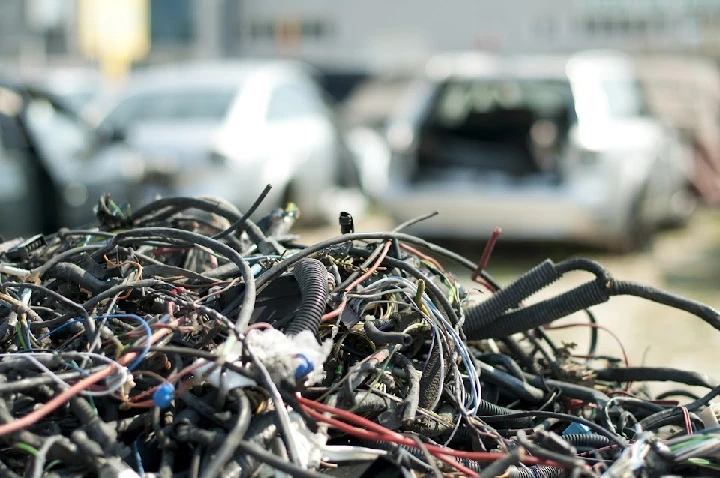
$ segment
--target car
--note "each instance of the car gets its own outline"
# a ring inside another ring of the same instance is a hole
[[[298,203],[305,219],[323,221],[336,216],[342,205],[362,208],[364,203],[358,188],[357,169],[352,155],[345,145],[334,115],[313,75],[313,70],[303,63],[287,60],[249,60],[193,62],[153,66],[133,74],[121,91],[100,98],[88,107],[86,113],[100,130],[117,132],[140,150],[165,161],[156,168],[171,172],[174,177],[173,194],[183,195],[215,194],[226,198],[242,209],[253,203],[265,184],[272,184],[273,188],[258,212],[264,212],[290,201]]]
[[[122,142],[101,136],[61,100],[49,93],[31,86],[16,78],[0,77],[0,234],[7,238],[22,235],[53,232],[62,226],[74,227],[94,220],[93,208],[101,194],[108,193],[119,204],[126,201],[136,204],[145,201],[153,188],[143,156]]]
[[[406,95],[388,125],[386,134],[391,152],[387,185],[381,195],[381,204],[400,222],[438,209],[439,216],[417,224],[411,229],[421,235],[474,239],[487,237],[498,225],[509,239],[583,243],[619,250],[631,250],[648,244],[656,228],[667,221],[687,221],[696,203],[688,187],[693,167],[691,150],[678,133],[651,116],[629,59],[617,52],[595,50],[564,57],[502,56],[480,53],[443,54],[430,60],[424,73]]]

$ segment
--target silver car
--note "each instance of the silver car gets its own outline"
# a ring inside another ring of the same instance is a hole
[[[305,218],[324,219],[336,214],[341,206],[337,203],[342,197],[357,203],[361,194],[338,194],[340,186],[352,186],[354,163],[341,138],[332,113],[309,68],[300,63],[288,61],[244,61],[198,62],[150,67],[133,75],[120,92],[102,96],[86,110],[100,129],[121,131],[131,145],[159,160],[156,167],[174,175],[174,185],[170,193],[181,195],[212,194],[224,197],[243,209],[253,202],[265,184],[270,183],[274,188],[262,206],[267,209],[287,201],[297,202]]]
[[[54,232],[61,226],[74,227],[93,220],[93,209],[102,193],[110,193],[120,210],[125,200],[135,205],[148,199],[148,188],[155,189],[149,183],[144,157],[121,142],[101,136],[56,97],[20,81],[0,77],[0,234],[7,238],[19,235]]]
[[[446,55],[431,60],[421,80],[411,90],[387,127],[387,138],[391,151],[387,185],[381,195],[381,202],[397,220],[405,220],[437,209],[441,215],[415,225],[414,232],[429,236],[484,238],[498,225],[506,237],[524,240],[551,240],[575,242],[625,249],[645,244],[658,225],[687,220],[696,202],[687,185],[692,171],[692,154],[674,130],[665,127],[647,113],[643,97],[627,58],[611,52],[590,52],[566,58],[504,58],[479,54]]]

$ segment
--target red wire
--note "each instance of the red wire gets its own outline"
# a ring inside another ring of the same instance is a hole
[[[350,292],[359,284],[371,276],[378,268],[386,256],[392,243],[389,241],[386,242],[384,247],[374,264],[362,275],[355,280],[347,287],[346,292]],[[347,300],[343,300],[341,304],[334,310],[322,316],[321,321],[325,322],[337,317],[340,315],[346,306]]]
[[[13,421],[0,425],[0,436],[16,432],[37,423],[41,419],[57,409],[72,398],[99,381],[109,376],[116,368],[116,364],[111,364],[100,370],[79,381],[53,398],[45,404],[26,415]],[[138,352],[129,352],[120,358],[117,362],[123,366],[130,362],[137,357]],[[150,343],[154,343],[159,339],[171,332],[171,329],[160,329],[150,337]],[[177,324],[177,320],[173,322]]]
[[[335,419],[327,417],[307,406],[304,406],[305,411],[311,416],[317,420],[322,421],[331,425],[347,434],[370,440],[391,442],[420,448],[415,441],[401,435],[397,435],[389,430],[385,430],[390,433],[378,433],[355,427]],[[437,458],[451,466],[467,476],[478,476],[475,472],[454,461],[435,453],[431,453]]]
[[[476,268],[471,275],[471,279],[476,282],[480,274],[486,267],[489,261],[490,256],[499,237],[502,231],[501,227],[496,227],[493,231],[490,237],[487,242],[480,259]]]
[[[334,425],[340,423],[343,430],[350,434],[358,433],[366,436],[370,435],[378,437],[383,440],[414,447],[419,446],[411,439],[388,429],[383,426],[351,412],[333,407],[298,396],[298,400],[309,412],[311,408],[341,417],[361,428],[357,428],[347,424],[320,414],[314,415],[318,419]],[[434,456],[438,454],[470,459],[478,461],[494,461],[505,456],[505,453],[491,452],[472,452],[455,450],[433,445],[427,443],[426,447]],[[544,464],[562,468],[561,464],[531,456],[522,457],[522,462],[529,465]]]
[[[687,434],[692,434],[692,424],[689,412],[687,408],[688,407],[682,406],[679,408],[682,410],[684,417],[684,422]]]

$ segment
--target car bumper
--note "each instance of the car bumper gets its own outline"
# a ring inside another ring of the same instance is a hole
[[[420,235],[436,237],[454,237],[468,239],[487,236],[496,227],[502,227],[504,237],[522,240],[570,241],[592,244],[605,244],[621,238],[624,231],[627,209],[603,187],[596,184],[591,187],[548,186],[517,191],[510,191],[501,189],[439,185],[405,188],[390,188],[382,198],[383,205],[396,220],[403,221],[437,210],[439,215],[413,226],[409,231]]]

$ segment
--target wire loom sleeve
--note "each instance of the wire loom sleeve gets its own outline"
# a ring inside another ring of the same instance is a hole
[[[700,318],[716,329],[720,331],[720,313],[711,307],[649,286],[623,281],[610,280],[602,279],[594,280],[555,297],[505,315],[483,328],[479,329],[465,323],[465,331],[469,340],[503,337],[542,326],[576,312],[608,301],[611,296],[624,295],[635,296],[685,311]]]
[[[326,268],[318,259],[304,258],[294,267],[294,275],[298,283],[302,296],[301,304],[295,317],[285,330],[286,335],[291,336],[297,335],[304,330],[309,330],[317,336],[319,325],[327,303],[329,292]]]
[[[491,324],[481,329],[468,327],[466,322],[465,332],[469,340],[476,340],[490,338],[499,338],[511,335],[521,331],[530,330],[552,322],[573,313],[608,301],[610,296],[608,289],[600,281],[596,280],[577,287],[560,295],[505,315]]]
[[[522,301],[543,288],[558,280],[560,276],[551,260],[546,260],[523,275],[514,282],[505,288],[500,290],[486,301],[472,307],[465,311],[466,315],[464,330],[469,338],[474,338],[479,332],[487,327],[508,310],[517,306]]]

